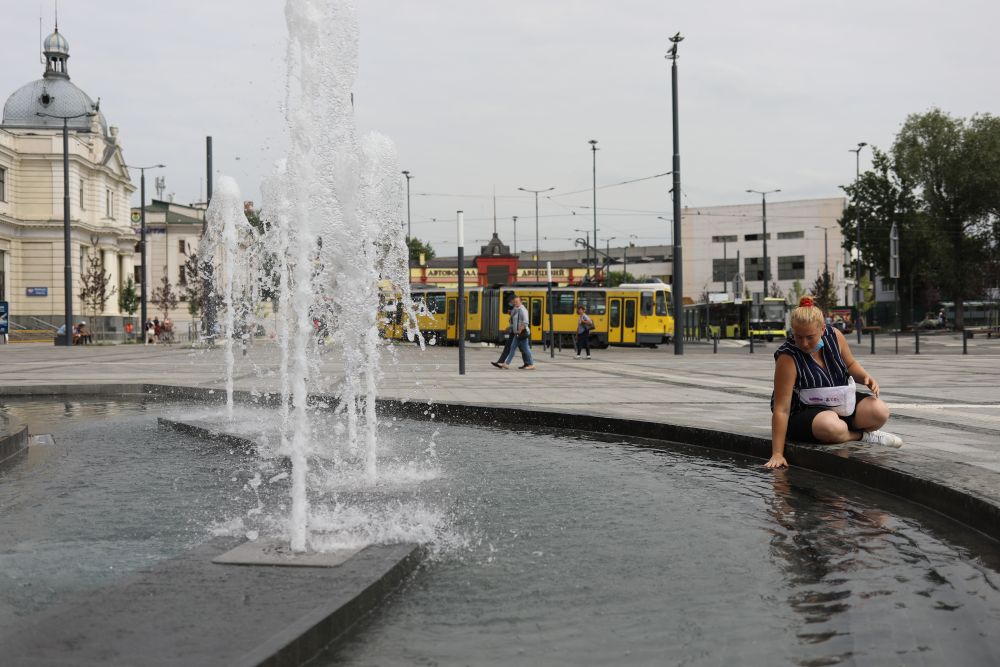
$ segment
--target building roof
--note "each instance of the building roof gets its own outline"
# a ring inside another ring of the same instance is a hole
[[[90,96],[70,81],[66,65],[69,56],[67,39],[57,29],[44,41],[44,50],[47,60],[43,78],[27,83],[10,95],[5,104],[1,124],[6,129],[62,129],[64,116],[80,116],[67,120],[67,127],[78,132],[87,132],[91,130],[92,117],[96,119],[105,137],[109,136],[106,120]]]

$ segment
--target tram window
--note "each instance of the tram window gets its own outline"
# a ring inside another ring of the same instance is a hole
[[[586,312],[590,315],[605,315],[606,311],[606,291],[601,291],[585,292],[581,291],[578,295],[578,304],[586,306]]]
[[[574,293],[571,291],[552,291],[552,314],[572,314],[575,312],[574,307]]]
[[[666,295],[666,291],[658,291],[656,294],[656,299],[655,314],[658,316],[666,316],[668,312]]]
[[[512,299],[516,296],[516,292],[509,290],[505,290],[503,293],[503,297],[502,301],[503,305],[503,312],[508,314],[512,307]]]
[[[611,328],[617,328],[621,326],[620,300],[615,299],[611,302],[609,319]]]
[[[634,328],[636,325],[635,301],[631,299],[625,301],[625,313],[624,324],[626,328]]]
[[[445,293],[441,292],[442,293],[428,293],[425,298],[428,311],[432,313],[445,313],[446,299]]]
[[[451,326],[455,325],[456,321],[456,312],[455,301],[452,301],[447,311],[447,325]]]
[[[644,316],[649,316],[653,314],[653,302],[654,298],[652,293],[643,293],[641,296],[640,313]]]
[[[479,309],[479,292],[469,292],[467,296],[468,314],[477,314]]]

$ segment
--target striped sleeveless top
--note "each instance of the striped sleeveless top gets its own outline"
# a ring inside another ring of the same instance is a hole
[[[821,338],[824,343],[821,353],[825,367],[821,367],[810,354],[799,349],[794,343],[792,333],[774,353],[775,361],[781,353],[790,356],[795,363],[796,371],[796,378],[793,390],[791,411],[795,412],[803,407],[798,397],[799,390],[826,387],[844,386],[848,384],[849,375],[846,364],[841,354],[835,329],[827,323]]]

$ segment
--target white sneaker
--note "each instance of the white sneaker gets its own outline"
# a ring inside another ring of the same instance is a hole
[[[581,359],[581,355],[576,355],[574,358],[578,360]]]
[[[878,430],[863,433],[860,441],[866,443],[898,448],[902,446],[903,441],[900,437],[888,432]]]

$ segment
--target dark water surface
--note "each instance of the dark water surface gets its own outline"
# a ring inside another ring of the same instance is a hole
[[[613,440],[567,434],[504,431],[385,419],[387,446],[380,456],[400,467],[433,456],[436,473],[408,488],[385,492],[387,504],[411,494],[448,520],[435,552],[404,589],[338,647],[312,664],[382,665],[639,664],[742,665],[1000,665],[1000,548],[997,543],[920,508],[850,483],[795,469],[777,473],[764,470],[759,462],[687,448],[663,452]],[[156,426],[156,416],[179,408],[117,401],[5,401],[3,408],[37,433],[53,433],[57,445],[0,472],[0,623],[26,618],[71,595],[106,585],[137,568],[181,552],[208,538],[219,522],[248,513],[259,501],[246,491],[246,465],[232,452]]]

